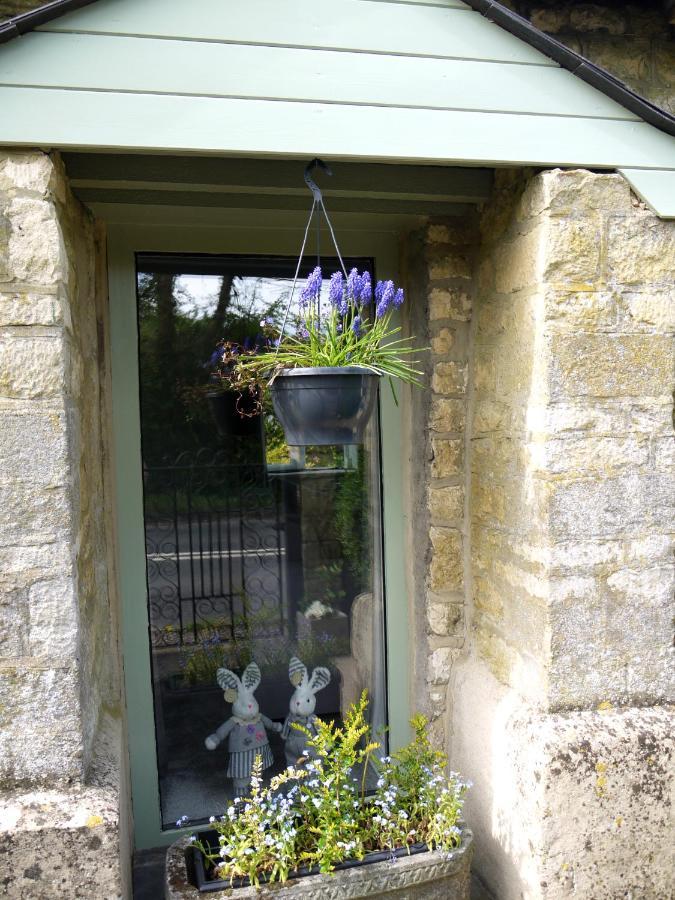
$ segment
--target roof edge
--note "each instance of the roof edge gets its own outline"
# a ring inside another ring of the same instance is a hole
[[[624,83],[610,73],[537,28],[528,20],[515,13],[495,0],[463,0],[468,6],[555,61],[567,70],[658,129],[675,137],[675,117],[636,93]],[[0,24],[0,43],[4,43],[62,15],[90,4],[96,0],[54,0],[34,10],[14,17]]]
[[[73,11],[94,2],[94,0],[52,0],[52,1],[33,10],[16,16],[0,23],[0,44],[22,35],[45,23],[50,21],[68,12]]]
[[[675,136],[675,117],[639,95],[613,75],[534,26],[530,21],[512,11],[495,0],[462,0],[471,8],[552,59],[567,70],[658,129]]]

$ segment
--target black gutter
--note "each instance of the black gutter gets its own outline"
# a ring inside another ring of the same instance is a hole
[[[675,117],[660,108],[631,90],[627,85],[608,72],[532,25],[530,21],[513,12],[495,0],[463,0],[466,4],[496,24],[541,52],[584,81],[658,129],[675,136]]]
[[[513,12],[494,0],[463,0],[474,10],[553,60],[577,77],[584,81],[658,129],[675,137],[675,117],[634,92],[623,82],[552,37],[539,30],[528,20]],[[6,42],[62,15],[90,4],[96,0],[54,0],[52,2],[0,24],[0,43]]]
[[[0,44],[22,35],[66,13],[80,8],[89,4],[95,0],[53,0],[53,1],[34,10],[19,15],[0,23]]]

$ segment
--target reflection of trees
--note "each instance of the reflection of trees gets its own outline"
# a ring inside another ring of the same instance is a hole
[[[227,273],[221,277],[214,309],[207,311],[198,305],[186,289],[178,284],[180,275],[146,272],[138,275],[138,299],[143,453],[147,464],[174,457],[183,452],[220,444],[203,392],[209,381],[209,360],[218,341],[223,338],[241,343],[247,338],[254,340],[260,329],[260,306],[265,301],[260,279],[252,283]]]

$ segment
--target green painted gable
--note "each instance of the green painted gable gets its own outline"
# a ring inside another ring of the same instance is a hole
[[[0,143],[72,149],[207,155],[301,157],[320,155],[334,159],[427,164],[573,166],[622,170],[638,191],[662,216],[675,216],[675,141],[457,0],[293,0],[229,0],[99,0],[0,47]]]

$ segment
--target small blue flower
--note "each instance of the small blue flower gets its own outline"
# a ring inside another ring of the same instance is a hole
[[[376,316],[379,318],[385,315],[393,302],[396,295],[396,290],[393,281],[389,280],[384,285],[381,293],[381,297],[376,308]]]
[[[361,286],[361,278],[356,268],[352,268],[347,279],[347,296],[351,299],[358,301],[358,297],[360,296]]]
[[[385,287],[385,283],[381,280],[377,282],[374,294],[375,300],[378,305],[381,300],[384,292]]]
[[[318,298],[321,290],[322,278],[321,266],[316,266],[308,278],[305,286],[300,295],[300,304],[303,308]]]
[[[352,330],[356,336],[356,337],[360,337],[361,333],[362,320],[360,316],[356,316],[352,322]]]
[[[361,278],[360,302],[363,307],[369,305],[372,299],[372,285],[370,273],[368,271],[364,271]]]
[[[393,305],[398,308],[403,304],[404,300],[404,292],[402,288],[398,288],[394,296],[393,301]]]
[[[329,288],[329,300],[332,305],[336,307],[342,304],[343,293],[344,289],[343,282],[343,276],[341,272],[337,271],[331,276]]]

